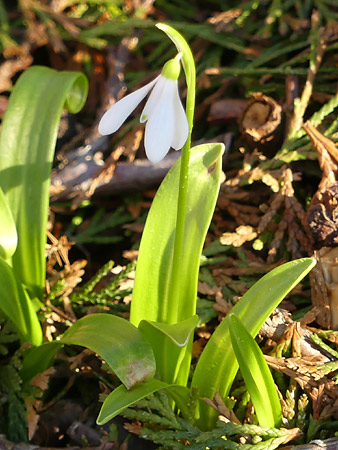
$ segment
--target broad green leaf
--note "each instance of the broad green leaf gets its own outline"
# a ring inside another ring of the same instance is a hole
[[[33,66],[23,73],[18,80],[12,92],[2,125],[0,140],[0,186],[3,191],[15,222],[18,236],[18,243],[17,248],[10,262],[13,268],[16,279],[26,286],[33,295],[41,299],[43,291],[45,275],[45,252],[47,216],[49,200],[49,187],[51,166],[53,159],[59,121],[64,107],[68,108],[70,112],[75,113],[79,111],[84,104],[87,92],[87,80],[85,76],[76,72],[58,72],[46,67]]]
[[[197,315],[195,315],[190,318],[178,323],[174,324],[169,324],[163,323],[153,322],[146,320],[141,321],[139,328],[142,332],[148,336],[149,341],[152,341],[154,339],[160,334],[167,336],[176,346],[181,347],[186,346],[189,341],[191,335],[193,331],[196,327],[199,319]]]
[[[106,423],[128,407],[147,396],[155,392],[168,386],[168,384],[156,379],[149,379],[144,382],[138,384],[128,391],[125,386],[121,385],[109,394],[102,406],[97,421],[98,426]]]
[[[23,381],[28,381],[38,374],[48,369],[53,363],[56,354],[58,350],[62,347],[62,343],[59,341],[52,341],[44,343],[40,346],[29,349],[24,358],[21,370],[20,371],[20,376]]]
[[[282,300],[308,273],[317,262],[312,258],[304,258],[289,262],[272,270],[252,286],[234,307],[232,311],[241,321],[251,336],[255,337],[263,324],[275,308]],[[238,364],[231,343],[229,329],[229,320],[228,315],[218,327],[213,334],[205,348],[196,366],[191,386],[198,388],[200,397],[212,398],[218,391],[223,398],[227,396],[238,368]],[[201,427],[208,429],[213,427],[217,418],[217,413],[201,401],[200,407],[201,415],[199,421]]]
[[[139,328],[151,345],[155,355],[157,372],[161,380],[170,383],[180,382],[178,377],[185,355],[189,354],[193,336],[193,332],[197,325],[199,319],[196,314],[190,318],[176,324],[168,324],[146,321],[140,321]]]
[[[178,410],[182,413],[184,417],[191,416],[193,417],[192,408],[193,407],[190,403],[191,399],[191,391],[185,386],[175,384],[171,384],[165,388],[166,392],[173,400]]]
[[[97,421],[98,426],[106,423],[128,407],[147,396],[162,389],[166,389],[169,395],[171,395],[175,400],[175,402],[182,411],[186,410],[189,397],[189,390],[182,386],[171,385],[156,379],[149,379],[144,382],[138,384],[130,390],[127,390],[122,384],[107,396],[101,408]]]
[[[154,375],[156,368],[154,355],[151,347],[143,337],[142,333],[136,327],[126,320],[114,315],[106,314],[93,314],[84,317],[76,322],[64,335],[61,341],[64,344],[70,344],[83,346],[88,348],[97,353],[112,369],[126,387],[128,389]]]
[[[156,367],[154,355],[151,347],[143,337],[141,331],[124,319],[110,314],[94,314],[83,317],[70,327],[60,340],[46,343],[29,351],[24,360],[20,375],[25,381],[48,368],[59,348],[65,344],[83,346],[90,349],[99,355],[111,368],[128,389],[154,375]]]
[[[264,427],[280,427],[282,416],[282,409],[273,378],[266,362],[263,354],[255,340],[245,328],[240,320],[235,314],[231,313],[229,316],[229,328],[232,345],[243,377],[255,409],[259,424]]]
[[[17,235],[15,223],[11,212],[5,197],[0,186],[0,222],[1,226],[0,233],[0,257],[5,260],[11,257],[14,253],[16,249],[17,245]]]
[[[171,280],[174,238],[176,219],[180,166],[180,159],[169,172],[162,183],[155,197],[147,219],[141,242],[136,273],[136,277],[131,308],[131,322],[137,326],[141,320],[149,320],[155,322],[167,322],[168,311],[170,307],[169,289]],[[195,314],[196,306],[197,282],[201,251],[214,209],[219,189],[221,168],[221,156],[224,148],[223,144],[204,144],[191,149],[191,156],[189,172],[188,201],[187,209],[185,242],[182,261],[180,267],[182,283],[181,283],[178,302],[180,306],[177,317],[177,322],[185,320]]]
[[[22,341],[30,342],[34,345],[40,345],[42,342],[42,330],[32,303],[21,283],[17,281],[12,268],[0,256],[0,311],[12,322],[18,333]]]

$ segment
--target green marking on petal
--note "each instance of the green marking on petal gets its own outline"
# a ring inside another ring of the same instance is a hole
[[[180,72],[180,65],[179,58],[175,58],[168,61],[167,61],[162,70],[162,71],[161,75],[168,79],[176,81],[178,79]]]

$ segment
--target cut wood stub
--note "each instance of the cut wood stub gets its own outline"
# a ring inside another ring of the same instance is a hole
[[[242,134],[252,148],[257,148],[264,154],[269,157],[272,157],[279,149],[283,141],[284,129],[284,119],[282,107],[275,100],[260,93],[255,93],[243,111],[239,121]]]

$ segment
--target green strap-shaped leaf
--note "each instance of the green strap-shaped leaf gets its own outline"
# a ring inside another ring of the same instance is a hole
[[[185,356],[189,354],[194,330],[197,325],[199,319],[196,314],[190,318],[176,324],[166,324],[142,320],[139,325],[139,328],[150,343],[155,354],[157,372],[162,381],[170,383],[179,381],[178,376],[180,372],[182,362]]]
[[[82,346],[90,349],[99,355],[111,368],[116,374],[127,389],[132,388],[136,383],[140,383],[154,375],[156,367],[154,355],[151,347],[143,337],[141,331],[124,319],[110,314],[92,314],[82,318],[69,328],[60,340],[44,344],[37,348],[32,349],[27,355],[24,361],[20,375],[24,380],[28,380],[40,372],[46,369],[52,361],[59,347],[65,344]]]
[[[177,203],[179,183],[180,159],[169,172],[162,183],[155,197],[147,219],[141,242],[131,309],[131,322],[137,326],[141,320],[148,320],[156,322],[166,322],[167,314],[170,304],[168,293],[171,280],[174,237],[176,223]],[[223,144],[204,144],[191,149],[191,158],[189,170],[189,178],[185,244],[180,269],[182,282],[180,287],[179,298],[180,310],[177,317],[178,322],[195,315],[197,283],[201,251],[214,209],[220,184],[221,158],[224,148]]]
[[[143,333],[147,335],[150,341],[155,340],[157,335],[161,334],[167,336],[176,346],[181,347],[186,346],[194,329],[195,329],[199,320],[198,316],[196,314],[190,318],[178,323],[174,324],[170,324],[154,322],[144,320],[139,324],[139,328]]]
[[[101,408],[97,421],[98,426],[106,423],[128,407],[147,396],[162,389],[166,389],[169,395],[171,395],[182,412],[187,409],[187,404],[189,397],[189,391],[186,387],[172,385],[156,379],[150,379],[142,383],[140,383],[130,390],[128,390],[122,385],[117,388],[112,392],[109,395],[105,400]]]
[[[102,406],[97,421],[97,425],[103,425],[116,416],[125,409],[145,397],[155,392],[168,386],[168,384],[156,379],[150,379],[142,383],[137,384],[133,389],[127,390],[125,386],[121,385],[109,394]]]
[[[0,137],[0,184],[14,219],[18,235],[18,245],[11,262],[17,280],[21,281],[36,297],[42,298],[45,275],[45,253],[47,214],[49,199],[49,185],[51,166],[53,159],[59,121],[63,108],[68,108],[70,112],[76,113],[81,109],[85,102],[87,91],[87,80],[85,76],[77,72],[59,72],[45,67],[33,66],[22,74],[13,89],[3,122]]]
[[[79,320],[66,332],[61,341],[64,344],[80,345],[89,348],[101,356],[112,369],[126,387],[128,389],[154,375],[156,368],[155,358],[151,347],[143,337],[140,331],[126,320],[119,317],[107,314],[95,314],[86,316]]]
[[[234,313],[229,314],[229,328],[232,345],[244,380],[252,401],[260,425],[264,427],[279,427],[282,419],[282,409],[273,378],[266,362],[263,354],[255,340],[245,328],[240,320]]]
[[[28,381],[38,374],[48,369],[53,363],[56,354],[58,350],[62,347],[62,343],[59,341],[50,341],[52,342],[47,342],[37,347],[31,347],[25,355],[20,373],[20,376],[23,381]]]
[[[287,294],[305,277],[317,262],[312,258],[305,258],[292,261],[276,268],[264,276],[250,288],[234,307],[232,311],[241,321],[250,334],[255,337],[266,319]],[[229,328],[229,320],[227,316],[218,327],[213,334],[205,348],[196,366],[191,386],[198,388],[200,396],[212,399],[215,393],[219,392],[222,397],[226,397],[228,394],[238,368],[238,364],[231,344]],[[205,429],[209,429],[213,427],[217,418],[217,413],[201,401],[199,425]]]
[[[17,244],[17,235],[16,228],[14,220],[6,199],[0,186],[0,257],[6,260],[10,258],[16,250]]]
[[[34,345],[40,345],[42,342],[42,330],[32,303],[26,292],[23,288],[20,282],[16,280],[14,273],[11,267],[0,257],[0,311],[12,322],[18,333],[22,341],[26,342],[30,342]]]

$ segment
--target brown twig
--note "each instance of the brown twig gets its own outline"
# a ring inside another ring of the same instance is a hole
[[[301,128],[305,111],[307,107],[312,94],[314,81],[322,60],[327,45],[326,42],[328,37],[326,32],[321,29],[318,30],[319,38],[314,61],[311,60],[306,82],[298,105],[299,106],[294,109],[294,113],[291,121],[290,128],[289,139]],[[311,27],[313,32],[319,26],[320,16],[318,11],[314,11],[311,18]]]

